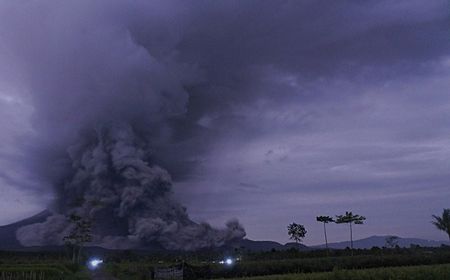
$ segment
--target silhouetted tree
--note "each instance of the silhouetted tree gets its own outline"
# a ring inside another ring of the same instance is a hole
[[[333,218],[329,216],[317,216],[316,219],[318,222],[322,222],[323,223],[324,233],[325,240],[326,246],[327,251],[328,249],[328,243],[327,238],[326,225],[327,223],[334,222]]]
[[[302,241],[302,240],[305,236],[307,232],[304,226],[300,224],[292,223],[287,227],[288,229],[288,233],[291,239],[295,240],[297,244],[298,243]]]
[[[389,236],[385,238],[386,247],[393,248],[397,246],[398,245],[398,241],[399,237],[397,236]]]
[[[75,214],[71,214],[68,218],[72,224],[72,228],[68,235],[63,237],[65,243],[72,251],[72,263],[79,263],[82,248],[85,243],[92,241],[91,228],[91,222]]]
[[[361,215],[354,214],[351,212],[346,211],[345,215],[337,215],[336,218],[336,223],[339,224],[344,223],[348,223],[350,228],[350,234],[351,248],[351,252],[353,256],[353,241],[352,228],[352,224],[363,224],[366,219],[364,216],[359,216]]]
[[[434,215],[432,215],[433,219],[434,219],[431,223],[435,225],[437,229],[441,230],[447,233],[450,242],[450,209],[443,209],[443,212],[441,217]]]

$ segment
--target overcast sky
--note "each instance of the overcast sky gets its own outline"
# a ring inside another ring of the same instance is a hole
[[[102,121],[151,118],[158,125],[153,139],[155,163],[167,169],[174,179],[174,192],[195,221],[206,221],[218,226],[234,216],[243,224],[250,239],[288,242],[286,226],[292,222],[304,224],[308,231],[305,244],[322,243],[322,226],[315,221],[316,216],[341,214],[349,210],[367,217],[367,223],[355,229],[355,238],[389,234],[442,240],[447,237],[430,225],[431,215],[450,207],[450,24],[448,1],[432,0],[378,1],[159,1],[3,1],[0,7],[0,224],[11,223],[45,209],[52,199],[57,168],[50,167],[82,131]],[[342,225],[330,225],[329,241],[347,240],[347,228]],[[145,106],[140,104],[136,96],[145,97]]]

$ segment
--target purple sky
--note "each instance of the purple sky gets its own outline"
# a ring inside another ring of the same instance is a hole
[[[81,133],[105,121],[126,119],[154,125],[151,131],[155,162],[169,171],[174,179],[174,192],[195,221],[206,221],[218,226],[235,216],[245,226],[249,239],[288,242],[286,227],[291,221],[304,224],[308,231],[305,244],[322,243],[322,226],[315,221],[316,215],[335,215],[350,210],[367,217],[366,225],[356,227],[355,238],[385,234],[435,239],[447,238],[430,224],[431,215],[450,207],[450,56],[448,1],[211,1],[108,1],[58,1],[4,1],[0,6],[0,225],[13,222],[46,208],[54,197],[54,178],[62,176],[55,159],[64,158],[68,148]],[[347,227],[330,224],[329,240],[336,241],[347,239]]]

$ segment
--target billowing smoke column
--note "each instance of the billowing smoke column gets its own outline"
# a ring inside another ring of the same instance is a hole
[[[124,248],[143,247],[147,244],[157,243],[168,249],[179,250],[193,250],[201,248],[221,246],[240,239],[245,235],[245,231],[237,221],[231,221],[226,224],[226,229],[218,230],[204,223],[198,224],[190,220],[185,208],[173,199],[171,187],[172,183],[170,176],[166,170],[152,163],[148,145],[133,130],[132,126],[126,123],[114,123],[100,127],[92,137],[69,149],[72,162],[72,173],[60,191],[57,203],[58,214],[50,216],[45,223],[26,226],[18,230],[17,237],[24,245],[61,244],[64,237],[72,227],[65,215],[73,213],[93,221],[94,244],[109,248]]]
[[[205,223],[197,224],[190,219],[185,208],[173,198],[171,177],[161,164],[185,159],[186,154],[177,152],[170,154],[172,139],[176,129],[169,124],[175,119],[183,119],[187,110],[189,95],[186,89],[202,82],[205,76],[195,63],[180,60],[177,49],[184,20],[183,7],[176,3],[138,1],[131,3],[120,1],[77,1],[57,4],[51,1],[36,2],[3,2],[0,11],[1,59],[4,65],[15,65],[7,69],[0,65],[0,71],[12,77],[3,81],[16,90],[18,96],[32,108],[31,126],[33,131],[22,140],[26,160],[21,159],[37,190],[55,193],[54,203],[50,208],[53,213],[45,222],[22,227],[17,232],[17,238],[25,246],[61,244],[72,227],[66,216],[76,214],[92,221],[93,244],[111,248],[140,248],[157,244],[167,249],[189,250],[222,245],[244,238],[246,232],[237,221],[229,221],[224,229],[216,229]]]
[[[273,142],[289,146],[305,133],[320,133],[329,131],[326,120],[339,114],[339,131],[344,132],[346,113],[350,107],[365,113],[371,95],[376,93],[381,105],[384,88],[394,88],[397,78],[437,72],[434,66],[448,64],[448,14],[445,1],[396,1],[396,6],[390,1],[324,1],[254,1],[125,0],[21,1],[0,1],[0,187],[17,188],[44,200],[45,195],[55,193],[54,214],[43,224],[32,225],[19,230],[17,236],[24,245],[57,244],[70,229],[64,216],[73,212],[93,219],[95,243],[111,247],[129,247],[158,243],[168,248],[190,249],[222,244],[243,236],[244,232],[236,222],[231,222],[225,230],[216,230],[205,224],[197,225],[190,221],[184,209],[172,197],[169,173],[173,176],[175,194],[178,181],[193,177],[192,168],[205,163],[213,169],[234,165],[239,172],[246,164],[258,162],[256,158],[242,165],[234,158],[223,159],[219,157],[242,143],[255,143],[257,148]],[[216,204],[221,206],[236,197],[236,193]],[[285,178],[288,186],[297,179]],[[221,185],[220,194],[229,190]],[[335,107],[336,99],[344,101]],[[376,90],[381,81],[383,90]]]

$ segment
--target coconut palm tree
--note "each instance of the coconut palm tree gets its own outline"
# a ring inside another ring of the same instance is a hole
[[[327,238],[326,225],[327,223],[334,222],[333,218],[329,216],[317,216],[316,219],[318,222],[322,222],[323,223],[324,233],[325,240],[326,246],[327,251],[328,249],[328,243]]]
[[[432,215],[433,219],[432,224],[436,226],[436,228],[443,231],[447,233],[450,242],[450,209],[443,209],[443,212],[441,218],[440,216]]]
[[[344,223],[348,223],[350,228],[350,234],[351,248],[351,252],[353,256],[353,241],[352,228],[352,224],[363,224],[366,219],[364,216],[359,216],[361,215],[354,214],[351,212],[346,211],[345,215],[337,215],[336,218],[336,223],[339,224]]]

